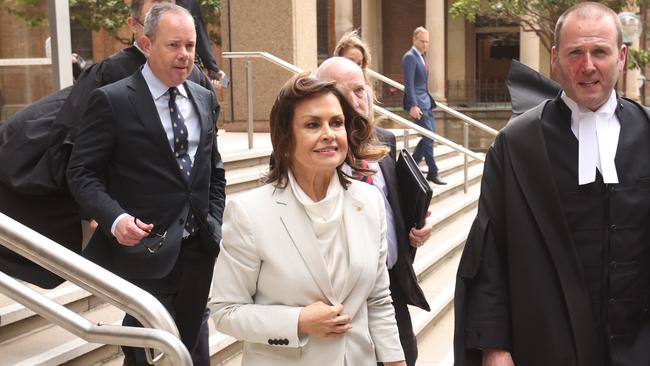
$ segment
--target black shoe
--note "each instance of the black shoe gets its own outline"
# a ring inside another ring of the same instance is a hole
[[[426,177],[427,180],[433,182],[434,184],[441,185],[446,185],[447,183],[441,179],[441,177],[437,174],[433,174],[429,173]]]

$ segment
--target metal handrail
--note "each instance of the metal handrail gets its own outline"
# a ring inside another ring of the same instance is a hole
[[[466,148],[428,130],[420,126],[413,122],[409,121],[402,117],[377,105],[374,105],[373,110],[411,129],[417,130],[421,134],[431,138],[434,138],[438,141],[464,154],[482,162],[486,161],[485,160],[484,156],[476,153]]]
[[[52,61],[51,58],[8,58],[4,59],[0,59],[0,67],[24,66],[43,65],[52,65]]]
[[[273,55],[267,52],[255,51],[242,51],[238,52],[223,52],[222,55],[223,58],[262,58],[267,60],[279,66],[284,68],[289,71],[296,73],[300,73],[304,70],[296,66]]]
[[[467,192],[468,188],[468,156],[484,163],[484,157],[476,153],[441,136],[401,117],[394,113],[389,111],[375,103],[374,106],[374,111],[402,125],[407,133],[409,129],[413,129],[423,136],[436,140],[463,154],[464,154],[464,191]],[[263,58],[291,72],[298,73],[304,70],[279,58],[267,52],[255,51],[248,51],[246,52],[222,52],[223,58],[243,58],[247,59],[254,58]],[[248,133],[249,149],[253,149],[253,136],[254,130],[253,119],[252,76],[252,65],[250,60],[246,60],[248,108]],[[474,125],[489,133],[496,135],[497,131],[485,125],[446,106],[439,104],[438,107],[447,112],[465,121],[464,144],[468,145],[468,133],[467,128],[468,124]],[[377,78],[401,90],[405,89],[402,85],[386,77],[371,70],[365,70],[372,76]],[[404,142],[408,147],[408,138]]]
[[[162,359],[165,364],[191,366],[192,362],[189,353],[181,341],[174,321],[167,311],[154,296],[98,265],[86,259],[5,215],[0,212],[0,244],[106,301],[136,318],[145,328],[138,328],[92,324],[64,307],[31,290],[0,271],[0,287],[8,296],[65,329],[89,342],[160,349],[164,353],[151,361],[157,362],[163,354],[169,356]]]
[[[455,117],[494,136],[498,135],[498,131],[478,121],[455,110],[442,103],[436,102],[437,107],[443,111],[450,114]],[[401,84],[375,71],[370,69],[366,69],[366,73],[370,76],[390,85],[401,91],[404,91],[404,86]]]

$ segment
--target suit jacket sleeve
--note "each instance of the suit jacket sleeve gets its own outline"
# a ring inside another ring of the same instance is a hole
[[[120,214],[125,213],[124,209],[113,199],[108,195],[104,179],[104,173],[115,145],[115,133],[113,117],[114,113],[109,97],[103,89],[96,89],[90,97],[89,104],[83,119],[85,122],[81,127],[69,161],[67,176],[69,187],[71,192],[84,212],[96,219],[106,234],[110,235],[110,229],[113,222]]]
[[[460,295],[465,305],[456,310],[462,312],[458,319],[466,319],[466,324],[457,327],[455,332],[464,332],[464,347],[469,350],[490,347],[510,349],[509,295],[505,254],[505,239],[503,226],[504,214],[504,195],[503,168],[501,156],[503,148],[503,138],[498,138],[488,153],[485,166],[477,217],[470,231],[458,270],[459,280],[463,282],[466,292]]]
[[[417,67],[416,63],[417,61],[410,50],[405,55],[403,59],[402,64],[404,80],[404,109],[408,112],[410,108],[417,105],[416,97],[414,86],[415,78],[415,74]]]
[[[217,145],[217,129],[215,124],[214,132],[215,130],[212,152],[212,166],[210,180],[210,209],[209,207],[210,218],[216,221],[214,229],[215,238],[217,243],[221,240],[221,225],[223,220],[223,216],[225,203],[225,188],[226,184],[224,164]],[[217,103],[213,93],[210,93],[213,107]]]
[[[376,269],[376,278],[374,286],[367,300],[368,312],[368,324],[370,335],[375,346],[376,360],[380,362],[400,361],[405,359],[401,345],[393,306],[389,288],[390,282],[386,262],[387,257],[386,222],[385,206],[381,194],[377,194],[378,201],[377,206],[377,220],[380,222],[381,240],[379,247],[380,253]]]
[[[219,279],[215,284],[211,300],[216,329],[244,341],[256,343],[267,344],[269,339],[289,339],[289,344],[281,347],[290,347],[295,348],[302,345],[298,336],[298,319],[302,307],[282,305],[269,305],[255,304],[253,298],[256,292],[256,287],[262,261],[256,247],[256,239],[253,234],[251,228],[260,223],[254,223],[249,216],[247,210],[237,199],[232,199],[225,210],[223,230],[224,238],[215,268],[215,278]]]
[[[211,42],[201,12],[200,5],[198,0],[188,1],[188,7],[195,22],[197,41],[196,46],[196,50],[205,68],[211,71],[217,72],[220,70],[217,64],[215,55],[211,46]]]
[[[96,89],[106,84],[104,80],[105,66],[106,61],[96,63],[85,69],[74,85],[68,98],[62,107],[56,119],[60,119],[70,127],[67,139],[68,142],[74,142],[78,133],[83,120],[83,114],[89,102],[90,94]]]

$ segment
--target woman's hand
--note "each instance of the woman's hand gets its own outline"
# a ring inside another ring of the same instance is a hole
[[[501,349],[491,348],[487,348],[482,350],[482,366],[514,366],[514,362],[512,359],[510,352]]]
[[[298,330],[299,334],[307,334],[324,338],[333,337],[338,337],[346,333],[352,327],[349,323],[351,319],[349,315],[342,314],[343,308],[342,304],[331,306],[320,301],[303,307],[299,315],[298,326]]]

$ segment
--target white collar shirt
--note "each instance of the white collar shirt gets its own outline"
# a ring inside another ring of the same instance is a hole
[[[146,62],[142,70],[142,74],[148,86],[152,96],[172,152],[174,151],[174,135],[169,108],[169,87],[167,86],[155,76]],[[184,85],[182,84],[176,86],[179,92],[175,102],[185,122],[188,134],[188,154],[192,162],[194,162],[194,158],[197,150],[200,136],[200,125],[198,115],[189,97]]]

